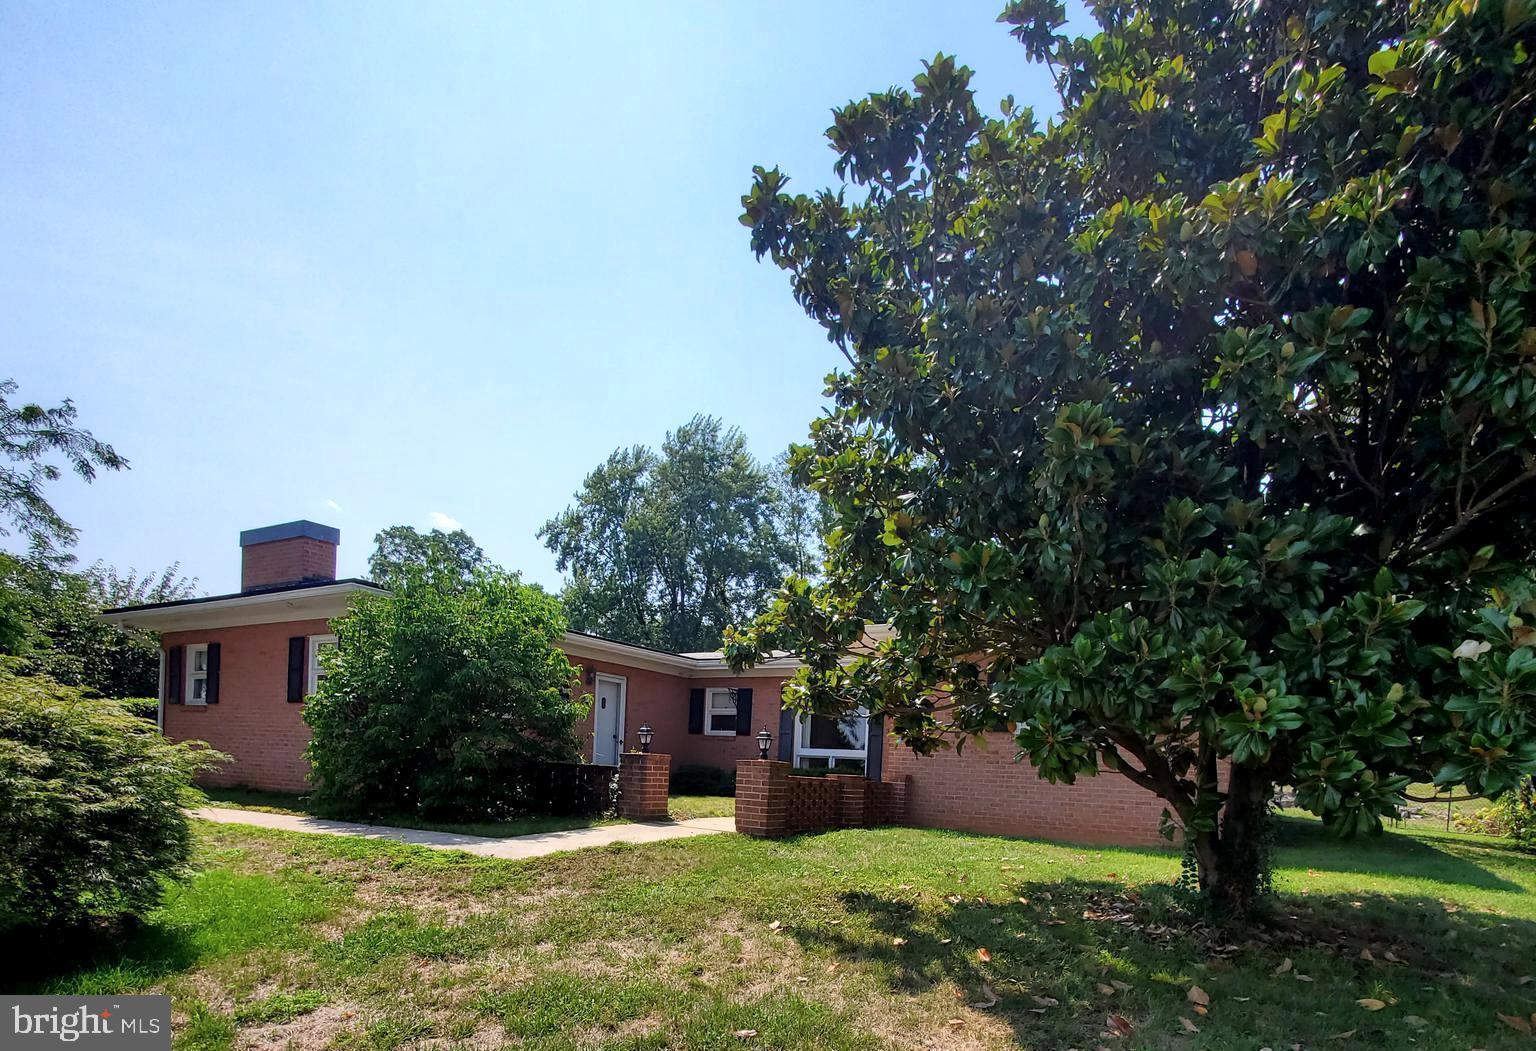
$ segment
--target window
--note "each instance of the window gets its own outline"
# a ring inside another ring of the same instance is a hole
[[[868,744],[868,715],[861,710],[844,716],[797,716],[795,738],[795,766],[804,769],[829,770],[845,773],[865,773]]]
[[[207,701],[208,673],[208,648],[206,644],[190,645],[186,648],[187,676],[185,695],[185,703],[192,705],[205,705]]]
[[[711,689],[706,692],[706,704],[704,733],[708,735],[725,736],[735,736],[737,732],[737,707],[735,691],[727,688]]]
[[[311,695],[315,693],[321,680],[326,677],[327,671],[322,660],[322,654],[335,650],[337,643],[336,636],[332,635],[309,636],[308,643],[308,666],[306,695]]]

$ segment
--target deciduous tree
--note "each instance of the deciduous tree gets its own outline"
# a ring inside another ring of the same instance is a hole
[[[425,534],[411,526],[396,525],[380,531],[375,537],[375,549],[369,560],[370,577],[376,582],[389,586],[403,579],[409,572],[419,569],[433,583],[446,587],[467,583],[476,571],[489,565],[483,551],[466,531],[459,529],[447,532],[436,528]]]
[[[808,572],[817,555],[810,525],[817,511],[815,501],[790,483],[784,472],[758,462],[748,451],[744,435],[713,417],[697,416],[667,436],[659,453],[641,445],[618,450],[586,478],[574,504],[544,525],[539,534],[569,577],[563,596],[573,627],[636,643],[683,651],[707,650],[719,646],[725,626],[759,612],[790,571]]]
[[[129,462],[76,423],[77,410],[69,399],[51,409],[31,402],[14,407],[10,401],[19,388],[13,379],[0,380],[0,511],[32,546],[71,546],[77,531],[61,517],[44,495],[45,485],[58,479],[63,472],[54,459],[62,459],[71,471],[86,481],[93,481],[98,469],[119,470],[127,468]],[[11,534],[0,524],[0,537]]]

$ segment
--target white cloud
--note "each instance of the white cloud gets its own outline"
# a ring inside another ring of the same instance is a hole
[[[326,499],[324,502],[326,507],[337,512],[342,512],[342,507],[333,499]]]
[[[433,527],[447,532],[451,532],[462,528],[462,524],[456,519],[447,514],[440,511],[432,511],[429,515],[429,519]]]

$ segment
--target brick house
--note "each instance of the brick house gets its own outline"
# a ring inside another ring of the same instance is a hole
[[[671,756],[672,771],[689,764],[732,770],[737,760],[757,757],[756,733],[766,727],[774,736],[774,757],[799,767],[863,775],[873,780],[909,778],[908,822],[920,826],[1091,842],[1157,845],[1161,802],[1123,778],[1108,775],[1061,787],[1042,782],[1029,764],[1014,762],[1015,747],[1007,734],[990,734],[958,753],[920,758],[881,732],[878,718],[799,716],[780,707],[781,687],[801,664],[786,656],[734,675],[718,652],[672,653],[573,631],[559,643],[580,673],[573,690],[593,696],[591,710],[580,726],[586,761],[613,765],[644,723],[654,730],[653,750]],[[158,631],[162,640],[159,726],[172,740],[203,740],[234,759],[208,777],[208,783],[297,792],[307,787],[309,769],[303,753],[310,736],[301,708],[324,672],[319,656],[336,641],[330,625],[357,595],[386,593],[370,580],[335,578],[339,531],[307,520],[241,532],[242,573],[239,593],[117,609],[102,615],[107,622]]]

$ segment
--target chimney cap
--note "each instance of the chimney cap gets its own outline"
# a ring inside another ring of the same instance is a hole
[[[335,545],[339,545],[340,532],[337,528],[320,524],[309,520],[298,520],[290,522],[241,531],[239,541],[241,547],[245,547],[277,541],[302,537],[306,537],[326,542]]]

